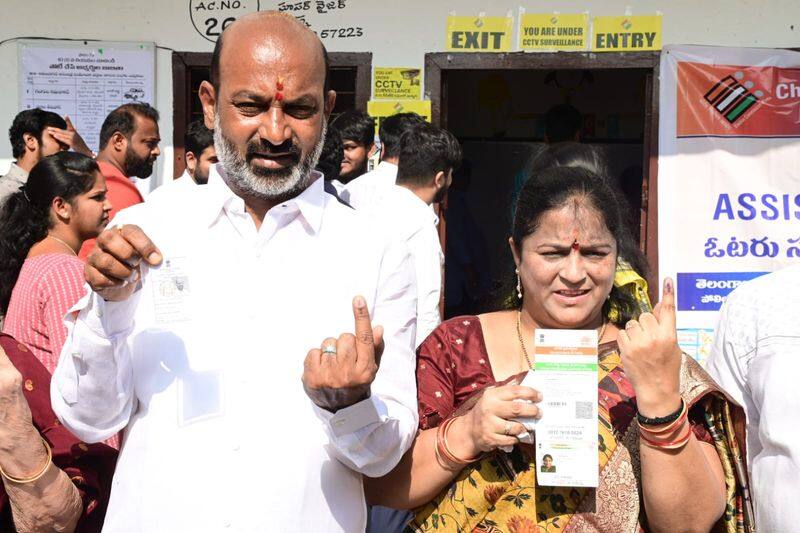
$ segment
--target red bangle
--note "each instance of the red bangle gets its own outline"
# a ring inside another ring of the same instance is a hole
[[[479,456],[474,458],[466,459],[461,458],[455,455],[450,448],[447,441],[447,436],[450,426],[456,419],[456,416],[443,422],[437,430],[436,445],[435,449],[437,457],[441,462],[448,463],[454,466],[462,467],[477,460]]]
[[[687,426],[686,434],[672,441],[667,441],[653,440],[647,437],[640,427],[639,436],[646,444],[652,447],[664,449],[677,449],[686,445],[690,439],[693,432],[690,424]]]

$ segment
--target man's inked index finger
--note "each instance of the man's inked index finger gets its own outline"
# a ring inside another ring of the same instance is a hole
[[[158,265],[162,260],[162,255],[156,246],[142,230],[136,225],[127,224],[119,227],[119,232],[128,243],[133,247],[135,251],[151,265]]]
[[[366,301],[362,296],[358,295],[353,300],[353,310],[355,322],[355,326],[356,346],[358,358],[367,357],[374,357],[374,342],[373,331]]]

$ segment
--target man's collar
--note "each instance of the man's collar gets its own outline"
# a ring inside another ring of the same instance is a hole
[[[268,211],[265,217],[287,215],[297,212],[301,215],[308,226],[315,234],[319,232],[322,222],[323,212],[329,196],[324,190],[324,177],[319,171],[311,171],[312,183],[297,196],[275,206]],[[225,171],[220,162],[210,168],[208,184],[203,188],[206,192],[206,205],[203,216],[208,226],[212,225],[218,218],[223,209],[246,214],[244,200],[233,192],[223,177]]]
[[[124,174],[119,168],[112,164],[104,161],[97,161],[97,163],[103,176],[107,178],[110,177],[115,177],[120,178],[124,180],[129,180],[129,177]]]

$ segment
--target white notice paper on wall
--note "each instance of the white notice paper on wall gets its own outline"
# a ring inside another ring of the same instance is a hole
[[[23,40],[19,42],[20,88],[20,110],[36,108],[52,111],[62,116],[69,116],[74,126],[92,150],[98,152],[100,126],[110,111],[125,103],[142,102],[154,104],[155,92],[154,74],[155,62],[155,48],[153,43],[89,42]]]
[[[539,486],[597,487],[599,482],[598,445],[598,398],[597,389],[598,367],[598,336],[596,330],[556,330],[536,329],[534,338],[535,370],[528,373],[521,384],[542,392],[542,418],[535,424],[536,442],[536,475]]]

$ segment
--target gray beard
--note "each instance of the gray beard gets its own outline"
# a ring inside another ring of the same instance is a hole
[[[223,168],[230,186],[240,192],[266,201],[284,201],[295,197],[304,191],[311,183],[311,173],[318,163],[323,147],[327,130],[327,119],[323,118],[322,134],[313,151],[302,157],[298,163],[287,169],[259,174],[252,170],[245,157],[240,156],[234,144],[223,133],[217,112],[215,119],[213,136],[217,157]]]

